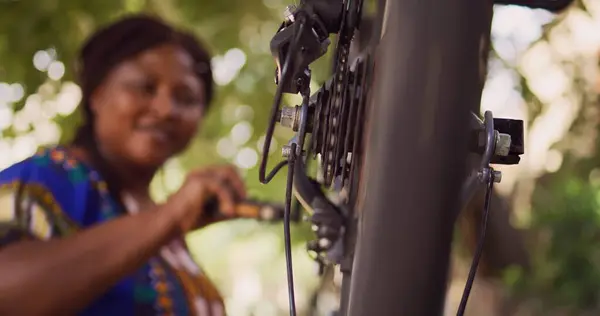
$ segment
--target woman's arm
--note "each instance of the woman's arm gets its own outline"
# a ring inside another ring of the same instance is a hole
[[[27,241],[10,244],[0,250],[0,315],[72,315],[80,311],[119,280],[134,271],[156,253],[160,247],[179,232],[179,224],[168,211],[161,211],[159,207],[154,210],[120,218],[98,225],[69,237],[47,241]]]
[[[0,315],[72,315],[82,310],[121,279],[134,271],[156,253],[163,244],[192,229],[204,212],[206,202],[214,197],[218,200],[220,214],[234,216],[234,199],[232,193],[223,186],[224,181],[231,180],[241,183],[239,176],[228,167],[214,167],[190,172],[180,189],[170,196],[166,203],[143,212],[111,220],[66,237],[41,241],[14,241],[10,233],[6,234],[8,240],[0,240],[0,306]],[[16,225],[25,233],[44,239],[48,237],[47,230],[34,227],[29,219],[15,219],[16,214],[23,217],[23,212],[10,210],[15,206],[14,193],[10,190],[0,195],[0,224]],[[243,197],[245,193],[241,187],[239,195]]]

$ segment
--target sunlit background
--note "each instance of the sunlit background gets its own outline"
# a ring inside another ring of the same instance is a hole
[[[496,8],[493,24],[493,49],[487,84],[483,93],[482,110],[492,110],[496,116],[523,119],[526,123],[526,154],[520,165],[502,168],[504,175],[498,190],[512,206],[510,220],[514,226],[527,231],[525,239],[530,251],[534,271],[527,274],[518,269],[507,269],[500,277],[479,281],[471,302],[474,315],[504,315],[508,304],[519,315],[575,314],[600,311],[597,301],[600,297],[600,180],[598,138],[598,58],[600,43],[600,1],[584,0],[559,17],[543,11],[509,6]],[[279,202],[284,198],[284,176],[279,176],[268,186],[259,185],[257,172],[269,110],[275,86],[273,81],[274,65],[269,52],[269,42],[280,23],[286,0],[252,0],[196,1],[188,0],[22,1],[0,2],[0,170],[31,155],[41,146],[70,140],[79,121],[77,107],[81,99],[81,91],[73,79],[76,51],[82,40],[97,27],[125,13],[143,10],[158,12],[169,21],[192,30],[209,44],[213,53],[214,79],[219,88],[214,108],[204,123],[202,132],[186,154],[170,161],[157,176],[152,185],[153,193],[159,201],[178,188],[187,170],[216,162],[231,162],[242,170],[253,197]],[[286,315],[288,301],[281,225],[258,223],[247,220],[210,226],[189,236],[189,243],[195,257],[222,291],[230,315]],[[305,242],[311,235],[305,224],[294,228],[294,266],[298,307],[304,313],[308,313],[313,295],[321,292],[319,310],[335,307],[337,303],[331,291],[316,273],[316,265],[305,252]],[[453,314],[463,286],[470,254],[458,255],[449,294],[448,314]],[[272,144],[271,161],[279,160],[281,147],[291,135],[282,129]],[[314,69],[314,88],[328,75],[327,61],[321,61]],[[554,243],[558,239],[571,242],[561,248]]]

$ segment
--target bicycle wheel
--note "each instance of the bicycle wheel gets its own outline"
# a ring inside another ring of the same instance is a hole
[[[265,141],[259,175],[261,183],[268,183],[274,173],[285,165],[289,166],[284,226],[291,315],[295,315],[289,227],[292,192],[308,212],[318,240],[309,242],[308,249],[314,253],[318,262],[339,264],[344,275],[341,294],[341,315],[392,314],[427,315],[440,313],[443,309],[453,228],[460,209],[467,205],[482,183],[487,186],[480,236],[458,314],[463,314],[481,255],[493,183],[500,179],[490,164],[517,164],[523,152],[522,121],[494,118],[491,112],[486,112],[484,121],[468,112],[477,112],[486,70],[493,1],[471,3],[464,0],[437,1],[431,0],[378,1],[378,13],[366,51],[364,39],[356,40],[354,32],[360,25],[363,0],[331,1],[304,0],[298,8],[288,7],[285,19],[271,42],[271,50],[277,62],[276,81],[278,85],[266,138],[271,139],[276,122],[297,132],[284,150],[286,159],[267,175],[266,168],[270,141]],[[333,75],[319,90],[311,94],[309,65],[325,53],[329,34],[337,34]],[[551,10],[563,8],[574,0],[545,0],[525,3],[515,0],[515,4]],[[302,94],[301,106],[279,108],[282,93]],[[306,158],[320,156],[321,179],[309,177]],[[467,159],[467,149],[480,158],[474,173]],[[337,193],[341,204],[328,199],[324,191],[332,189]],[[350,51],[360,52],[354,63],[350,64]],[[304,141],[310,133],[308,147]],[[514,1],[495,0],[504,4]]]
[[[370,110],[364,164],[362,168],[358,209],[362,210],[351,283],[348,315],[440,315],[443,309],[453,228],[459,206],[460,189],[466,171],[469,112],[478,109],[481,94],[480,65],[481,39],[489,33],[492,2],[457,0],[441,1],[427,0],[397,0],[387,2],[381,41],[378,51],[372,103]]]
[[[292,186],[298,200],[309,212],[318,240],[308,243],[320,264],[326,252],[330,263],[339,264],[344,275],[341,296],[341,315],[406,314],[428,315],[441,313],[443,305],[453,227],[460,208],[468,203],[479,183],[487,183],[489,197],[496,174],[489,163],[516,164],[522,152],[522,122],[495,118],[487,112],[484,121],[469,113],[478,109],[486,66],[492,10],[492,1],[469,3],[465,0],[444,1],[420,0],[378,1],[378,15],[365,53],[361,51],[351,70],[349,53],[357,42],[353,32],[359,25],[362,1],[330,1],[304,0],[299,8],[289,8],[286,19],[271,42],[271,50],[277,62],[276,81],[278,85],[267,133],[271,138],[276,122],[297,132],[285,150],[286,159],[267,175],[266,168],[270,142],[266,141],[258,179],[265,184],[285,164],[289,165],[286,201],[286,251],[290,284],[290,314],[295,315],[291,254],[289,250],[289,214]],[[308,84],[311,75],[308,66],[322,55],[329,44],[328,34],[337,34],[333,76],[312,96]],[[464,181],[467,169],[467,148],[481,157],[475,178],[471,175]],[[282,93],[301,93],[303,100],[300,106],[279,108]],[[319,156],[323,159],[320,164],[321,179],[309,177],[306,158]],[[479,244],[463,297],[467,298],[481,253]],[[334,189],[343,201],[341,205],[328,199],[323,190]],[[359,39],[358,53],[366,42]],[[309,146],[305,146],[305,138],[310,134]],[[475,147],[470,139],[475,135]],[[483,217],[487,220],[487,205]]]

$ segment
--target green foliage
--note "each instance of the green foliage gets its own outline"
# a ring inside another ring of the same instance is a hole
[[[504,280],[512,287],[514,296],[520,300],[534,299],[543,303],[535,307],[536,315],[560,309],[583,312],[600,311],[598,301],[600,294],[600,249],[597,244],[600,239],[600,186],[590,184],[589,179],[570,176],[570,171],[566,170],[548,177],[537,187],[533,197],[535,201],[530,229],[531,233],[532,269],[526,272],[517,268],[507,269]]]
[[[542,36],[530,45],[529,52],[537,43],[550,48],[539,56],[552,60],[551,64],[566,74],[565,87],[561,97],[568,99],[567,108],[575,109],[572,121],[552,120],[557,123],[567,122],[566,131],[560,133],[565,139],[548,142],[549,150],[560,156],[560,170],[528,171],[530,175],[523,177],[524,186],[516,185],[515,200],[523,199],[520,204],[515,204],[515,213],[526,214],[527,241],[531,259],[531,265],[527,270],[513,266],[504,271],[504,280],[510,292],[510,307],[518,315],[597,315],[600,311],[598,300],[600,296],[600,254],[598,243],[600,239],[600,188],[598,184],[599,127],[594,115],[597,110],[597,88],[595,83],[597,72],[593,75],[585,74],[591,70],[590,66],[597,66],[596,58],[590,54],[572,54],[567,57],[559,52],[578,36],[574,21],[578,19],[585,20],[590,16],[585,11],[584,2],[590,5],[593,1],[578,1],[567,13],[554,17],[552,21],[544,25]],[[534,137],[536,123],[543,124],[544,130],[537,126],[538,132],[552,134],[553,125],[540,123],[547,114],[562,105],[540,93],[539,82],[525,71],[525,52],[511,68],[519,75],[518,89],[527,105],[527,126],[531,129],[526,142],[543,142],[542,137]],[[535,168],[545,163],[545,156],[540,160],[526,156],[536,156],[535,150],[540,144],[527,146],[524,163]],[[533,188],[533,194],[517,192]]]
[[[595,302],[600,290],[597,286],[600,282],[600,268],[593,258],[600,255],[596,242],[600,236],[598,226],[600,219],[597,200],[598,190],[577,179],[570,179],[557,191],[564,194],[557,199],[552,199],[554,203],[549,203],[539,207],[541,213],[534,225],[544,226],[545,230],[552,230],[554,238],[550,239],[546,255],[546,259],[554,263],[547,266],[544,270],[540,271],[541,281],[550,288],[554,288],[556,302],[571,303],[584,307],[589,307]]]

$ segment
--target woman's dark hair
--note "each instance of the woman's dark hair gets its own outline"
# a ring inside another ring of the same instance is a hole
[[[164,44],[174,44],[179,46],[187,52],[194,61],[194,71],[204,84],[205,92],[205,107],[209,106],[213,96],[214,86],[210,62],[211,56],[202,44],[190,33],[175,29],[157,18],[145,15],[130,15],[100,30],[91,36],[84,45],[80,53],[77,68],[79,81],[82,91],[82,101],[81,105],[84,117],[84,122],[77,132],[72,145],[85,149],[90,153],[93,166],[99,171],[106,182],[110,193],[117,202],[123,206],[120,195],[120,185],[100,152],[94,130],[94,117],[89,104],[91,96],[115,66],[145,51]]]

